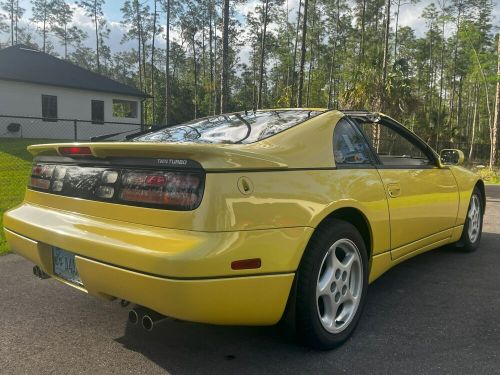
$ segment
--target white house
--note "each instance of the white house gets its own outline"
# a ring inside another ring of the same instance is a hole
[[[93,136],[131,130],[140,130],[142,102],[148,95],[133,87],[121,83],[45,53],[21,45],[0,49],[0,137],[13,137],[55,139],[75,139],[75,129],[77,139],[86,140]]]

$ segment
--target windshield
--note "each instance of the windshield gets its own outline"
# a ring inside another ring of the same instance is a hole
[[[273,111],[267,111],[245,112],[214,116],[195,120],[141,135],[129,140],[135,142],[183,142],[206,143],[253,143],[269,137],[292,127],[304,121],[322,113],[322,111],[304,110],[277,110]]]

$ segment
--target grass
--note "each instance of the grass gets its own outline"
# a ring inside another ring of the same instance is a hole
[[[4,254],[9,251],[3,232],[3,213],[10,208],[14,207],[22,201],[24,194],[31,166],[32,158],[31,154],[26,150],[27,146],[38,143],[53,143],[58,141],[43,139],[5,139],[0,139],[0,255]]]

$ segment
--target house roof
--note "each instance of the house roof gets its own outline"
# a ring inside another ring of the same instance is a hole
[[[23,45],[17,45],[0,50],[0,79],[55,86],[111,93],[129,96],[148,98],[147,94],[133,87],[119,82],[99,74],[87,70],[65,60],[60,59],[43,52],[38,51]]]

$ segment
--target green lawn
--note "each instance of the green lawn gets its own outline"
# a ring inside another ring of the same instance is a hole
[[[30,170],[32,156],[26,149],[28,145],[39,143],[53,143],[58,141],[42,139],[0,139],[0,256],[8,251],[2,228],[4,211],[20,203],[23,198]]]

